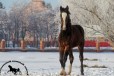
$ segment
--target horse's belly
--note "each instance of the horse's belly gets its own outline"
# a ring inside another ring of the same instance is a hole
[[[72,47],[74,47],[78,46],[79,43],[80,42],[75,39],[71,40],[72,44],[71,43]]]

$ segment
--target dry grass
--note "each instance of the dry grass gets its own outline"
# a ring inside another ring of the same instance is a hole
[[[84,64],[83,63],[83,67],[90,67],[88,65]]]
[[[93,68],[108,68],[104,65],[100,66],[96,65],[90,67]]]
[[[85,64],[84,63],[83,67],[94,68],[108,68],[104,65],[100,66],[99,65],[89,66]]]
[[[85,58],[82,60],[87,61],[85,60],[90,61],[98,61],[98,59],[91,59]]]

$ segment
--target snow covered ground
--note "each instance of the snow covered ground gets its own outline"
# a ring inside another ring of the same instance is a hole
[[[25,64],[28,70],[30,76],[59,76],[60,69],[61,69],[59,61],[59,53],[57,52],[51,52],[53,53],[49,52],[0,52],[0,67],[6,62],[10,60],[15,60],[20,61]],[[84,56],[87,60],[84,61],[84,65],[85,65],[89,66],[84,68],[85,75],[83,76],[114,76],[114,54],[113,52],[109,52],[95,53],[91,53],[88,52],[84,53]],[[74,55],[75,59],[73,64],[73,68],[71,76],[80,76],[80,65],[79,56],[78,52],[74,52]],[[93,67],[91,66],[97,66],[95,65],[100,66],[104,66],[108,68],[101,68],[103,67],[99,68]],[[68,68],[69,60],[67,60],[66,71],[68,71]]]

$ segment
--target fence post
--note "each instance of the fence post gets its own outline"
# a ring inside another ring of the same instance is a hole
[[[96,40],[96,52],[100,52],[100,44],[99,37],[97,37]]]
[[[40,50],[43,51],[44,51],[44,42],[42,38],[40,41]]]
[[[25,51],[25,49],[26,45],[24,40],[21,40],[21,50],[24,51]]]
[[[6,40],[2,39],[0,45],[2,51],[4,51],[5,47],[5,41]]]

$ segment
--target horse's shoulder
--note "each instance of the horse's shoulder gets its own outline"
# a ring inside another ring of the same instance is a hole
[[[75,24],[77,25],[72,25],[72,27],[76,27],[79,28],[83,26],[77,24]]]
[[[81,26],[79,25],[72,25],[71,28],[73,29],[77,29]]]
[[[80,25],[72,25],[72,30],[77,30],[77,33],[79,31],[83,34],[84,34],[84,30],[82,26]]]

